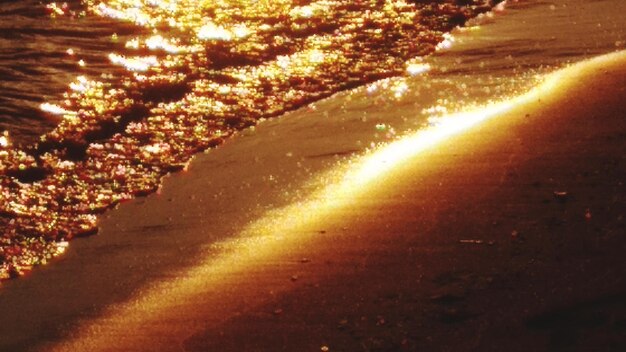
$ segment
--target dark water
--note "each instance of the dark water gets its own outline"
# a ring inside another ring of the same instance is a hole
[[[85,16],[81,18],[51,18],[50,11],[40,0],[2,0],[0,4],[0,130],[9,130],[14,143],[27,144],[35,142],[39,136],[56,125],[58,118],[46,115],[40,108],[41,103],[57,99],[67,90],[68,84],[78,75],[97,77],[113,67],[103,53],[115,50],[116,45],[111,39],[112,30],[121,31],[138,31],[137,27],[129,26],[125,28],[121,24],[110,19],[94,16]],[[68,48],[73,48],[90,65],[82,68],[78,66],[76,57],[67,54]],[[80,1],[69,1],[69,6],[78,8]]]
[[[218,145],[235,131],[345,89],[406,72],[408,65],[433,52],[447,31],[490,9],[493,2],[480,0],[414,1],[356,0],[312,1],[308,0],[244,1],[124,1],[114,0],[98,2],[84,0],[64,4],[17,1],[0,2],[0,128],[7,130],[0,143],[0,279],[17,276],[63,251],[69,238],[97,232],[96,215],[121,201],[156,191],[164,174],[183,168],[194,153]]]

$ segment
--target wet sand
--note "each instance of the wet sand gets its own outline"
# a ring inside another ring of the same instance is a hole
[[[521,104],[495,118],[415,155],[337,203],[322,202],[319,207],[307,208],[307,202],[299,205],[304,214],[287,207],[293,217],[274,211],[249,226],[235,241],[224,242],[215,255],[137,292],[130,301],[109,307],[100,318],[86,319],[53,350],[321,351],[326,347],[331,351],[471,350],[508,351],[575,350],[621,350],[626,344],[624,329],[626,284],[624,280],[624,155],[626,58],[623,54],[570,69],[556,88],[533,101]],[[194,199],[210,200],[211,194],[185,193],[194,188],[181,187],[175,192],[191,203],[179,212],[188,212]],[[186,231],[204,232],[203,227],[188,221]]]

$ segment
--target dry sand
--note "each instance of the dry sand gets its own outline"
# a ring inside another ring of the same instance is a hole
[[[398,351],[406,350],[461,351],[623,350],[626,346],[626,266],[624,262],[624,168],[626,59],[624,52],[607,60],[578,66],[566,74],[557,88],[539,97],[412,157],[337,203],[322,203],[321,209],[300,204],[300,211],[314,211],[308,215],[288,210],[301,221],[286,223],[280,212],[271,212],[267,222],[253,223],[240,241],[227,242],[218,254],[138,293],[131,301],[114,305],[96,319],[85,321],[56,348],[60,350],[285,351]]]

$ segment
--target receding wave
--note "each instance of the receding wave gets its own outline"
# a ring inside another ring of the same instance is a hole
[[[269,1],[115,0],[40,4],[34,1],[1,4],[0,16],[12,19],[0,25],[0,69],[4,77],[0,84],[0,127],[9,130],[0,139],[0,279],[18,275],[62,252],[68,239],[97,231],[96,215],[121,201],[156,191],[164,174],[185,167],[193,154],[218,145],[233,132],[254,124],[260,119],[278,115],[345,89],[406,72],[423,70],[421,58],[445,43],[445,32],[488,10],[498,1],[478,0],[407,1],[401,0],[277,0]]]

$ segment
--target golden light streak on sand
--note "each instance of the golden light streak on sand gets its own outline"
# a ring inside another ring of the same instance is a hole
[[[565,88],[576,84],[576,73],[601,67],[610,62],[626,60],[626,50],[578,63],[546,76],[542,83],[529,92],[506,101],[491,104],[481,109],[449,115],[438,125],[403,138],[356,159],[322,178],[319,190],[306,200],[269,213],[245,229],[236,239],[219,245],[223,255],[209,257],[203,262],[170,280],[145,289],[126,303],[112,307],[94,322],[83,325],[76,333],[74,338],[55,346],[54,351],[97,350],[136,350],[175,339],[179,339],[189,333],[184,325],[175,323],[183,308],[191,314],[186,319],[201,319],[200,325],[206,324],[202,314],[221,307],[202,306],[202,296],[212,292],[226,301],[230,285],[240,279],[240,274],[258,270],[257,264],[271,262],[270,258],[278,257],[311,238],[313,234],[307,230],[312,224],[325,218],[341,207],[349,206],[377,188],[383,180],[393,179],[394,171],[405,163],[415,163],[417,156],[451,137],[468,131],[473,127],[495,118],[505,118],[508,111],[531,105],[549,96],[557,96],[565,92]],[[150,332],[139,335],[135,334],[145,329]]]

